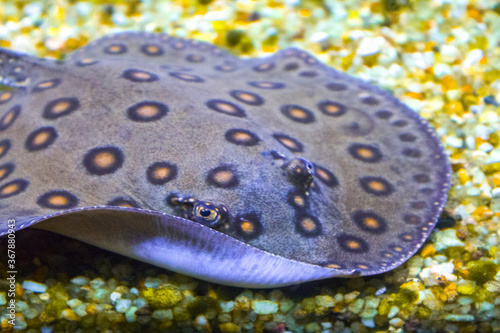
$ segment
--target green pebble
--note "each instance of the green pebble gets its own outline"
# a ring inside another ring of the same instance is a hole
[[[316,303],[317,306],[321,306],[327,308],[333,307],[335,305],[334,301],[332,297],[327,295],[319,295],[315,297]]]
[[[315,323],[310,323],[305,326],[305,331],[309,333],[321,332],[321,327],[318,323],[314,322]]]
[[[173,314],[171,309],[167,309],[169,310],[157,310],[152,313],[152,317],[161,321],[172,320],[173,318]]]
[[[464,315],[450,314],[445,317],[445,321],[446,320],[457,322],[459,322],[466,321],[464,322],[474,321],[474,316],[472,315]]]
[[[392,318],[399,313],[400,309],[398,308],[400,307],[395,306],[391,307],[389,313],[387,317],[390,318]]]
[[[462,296],[458,298],[458,303],[463,306],[468,305],[474,302],[474,300],[470,297],[468,297]]]
[[[278,311],[278,305],[274,302],[266,300],[262,300],[264,301],[253,301],[252,304],[252,308],[256,314],[264,314],[264,315],[268,314],[272,314]]]
[[[484,283],[493,279],[498,272],[497,266],[494,262],[487,260],[479,260],[477,261],[470,261],[467,265],[467,269],[469,272],[468,279],[475,281],[480,284],[484,284]]]
[[[136,317],[135,312],[137,311],[137,307],[133,306],[125,313],[126,322],[134,322],[136,321]]]
[[[6,292],[1,292],[0,295],[0,305],[5,305],[7,303]]]
[[[220,306],[222,310],[222,312],[231,312],[234,308],[234,303],[233,301],[229,301],[227,302],[220,302]]]
[[[495,307],[494,305],[488,302],[483,302],[481,303],[480,303],[477,312],[478,310],[478,314],[479,313],[491,310]]]
[[[379,305],[381,301],[381,299],[377,297],[371,296],[367,296],[365,299],[365,308],[376,309]]]
[[[281,302],[280,301],[279,307],[280,311],[284,313],[288,312],[294,305],[294,303],[293,301],[289,299],[286,299]]]
[[[348,310],[356,314],[359,314],[361,311],[364,305],[364,301],[363,299],[359,299],[354,302],[350,304],[349,303]]]

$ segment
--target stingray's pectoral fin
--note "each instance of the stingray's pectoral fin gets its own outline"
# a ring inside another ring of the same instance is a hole
[[[335,270],[284,258],[258,249],[215,230],[192,221],[160,213],[111,207],[94,207],[71,212],[51,218],[36,225],[36,227],[58,233],[146,262],[171,270],[210,281],[233,286],[264,288],[291,285],[303,282],[350,274],[346,271]]]
[[[21,87],[31,85],[37,78],[47,76],[43,74],[58,62],[28,55],[3,48],[0,48],[0,83],[12,87]]]

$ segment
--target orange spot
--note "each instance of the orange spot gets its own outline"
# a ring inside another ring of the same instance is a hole
[[[0,101],[6,101],[11,98],[12,94],[9,92],[4,92],[6,93],[2,93],[0,96]]]
[[[301,222],[301,224],[304,230],[309,231],[313,231],[316,229],[316,225],[313,220],[312,220],[308,218],[304,218]]]
[[[337,269],[341,268],[339,265],[335,264],[328,264],[327,266],[328,268]]]
[[[325,107],[325,110],[329,113],[335,114],[335,113],[339,112],[339,107],[331,104],[327,104]]]
[[[0,155],[4,152],[5,148],[5,146],[0,146]]]
[[[47,88],[53,86],[54,82],[52,81],[46,81],[48,82],[43,82],[38,85],[39,88]]]
[[[364,222],[367,227],[374,228],[378,228],[379,226],[379,224],[377,220],[373,218],[369,217],[368,217],[364,219]]]
[[[302,110],[294,108],[294,109],[291,110],[290,113],[293,117],[303,119],[307,118],[307,114]]]
[[[6,187],[2,189],[1,194],[3,195],[7,195],[13,193],[19,189],[18,185],[14,184],[10,184],[12,185],[6,186]]]
[[[151,75],[147,73],[143,72],[133,72],[132,76],[136,78],[136,79],[140,79],[144,80],[152,78],[151,77]]]
[[[364,148],[361,148],[357,149],[357,154],[360,156],[364,158],[371,158],[373,157],[373,153],[370,149]]]
[[[56,114],[61,113],[65,111],[69,108],[70,104],[68,102],[64,101],[61,101],[55,104],[52,110],[52,112]]]
[[[5,175],[6,171],[6,169],[2,168],[4,169],[0,169],[0,178],[1,178]]]
[[[248,221],[245,221],[240,225],[242,230],[246,233],[252,233],[254,230],[254,225],[252,223]]]
[[[129,204],[127,203],[123,203],[118,206],[123,207],[131,208],[133,207]]]
[[[81,63],[86,64],[90,63],[94,61],[94,59],[90,58],[85,58],[81,60]]]
[[[60,195],[57,195],[53,196],[48,199],[48,203],[49,203],[54,206],[63,206],[67,204],[68,204],[68,199],[65,197]]]
[[[239,97],[244,100],[247,101],[255,101],[255,97],[247,93],[243,93],[239,94]]]
[[[349,240],[346,244],[350,249],[359,249],[361,246],[359,242],[353,240]]]
[[[392,249],[397,252],[401,252],[402,250],[402,248],[398,246],[397,246]]]
[[[362,269],[368,269],[369,267],[365,265],[361,264],[359,264],[358,267]]]
[[[158,52],[159,51],[158,47],[154,46],[149,46],[147,49],[149,52],[154,53]]]
[[[297,148],[294,142],[290,140],[285,138],[281,138],[280,141],[281,143],[290,149],[295,149]]]
[[[214,180],[219,183],[227,183],[232,179],[233,175],[230,171],[218,171],[214,176]]]
[[[49,133],[47,132],[39,132],[41,133],[37,134],[33,140],[33,144],[36,146],[40,145],[46,142],[50,137]]]
[[[393,255],[389,253],[385,253],[384,256],[388,258],[391,258],[392,256]]]
[[[251,138],[251,137],[248,133],[240,132],[236,132],[234,135],[234,139],[241,142],[245,142],[250,140]]]
[[[170,173],[170,169],[164,167],[162,168],[157,168],[154,172],[154,177],[157,179],[163,179],[167,177]]]
[[[303,206],[304,204],[304,199],[300,196],[295,196],[294,199],[295,204],[297,204],[299,206]]]
[[[318,176],[326,182],[329,182],[330,178],[328,174],[323,170],[318,168],[317,170],[316,168],[316,172]]]
[[[407,234],[408,235],[404,235],[403,238],[406,240],[411,240],[414,238],[412,236]]]
[[[7,114],[3,121],[3,124],[4,126],[10,124],[12,122],[14,114],[14,112],[11,112]]]
[[[120,52],[122,49],[122,47],[118,45],[112,45],[114,46],[110,46],[109,51],[112,52]]]
[[[218,103],[218,105],[217,106],[222,110],[226,112],[234,113],[235,112],[235,108],[232,106],[228,104],[224,103]]]
[[[377,191],[382,191],[386,190],[386,189],[385,185],[381,182],[377,181],[371,181],[368,185],[372,190]]]
[[[97,167],[102,168],[107,168],[111,166],[116,160],[114,155],[108,152],[99,152],[95,157],[94,162]]]
[[[145,105],[137,109],[137,113],[141,116],[147,118],[153,117],[158,114],[158,108],[154,106],[150,105]]]

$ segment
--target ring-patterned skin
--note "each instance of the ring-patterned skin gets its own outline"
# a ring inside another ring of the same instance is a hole
[[[143,261],[206,280],[230,285],[252,287],[274,287],[327,278],[378,274],[395,268],[414,254],[430,234],[443,207],[450,184],[450,164],[436,134],[429,124],[388,92],[330,68],[300,49],[285,49],[267,58],[239,59],[207,43],[159,34],[128,32],[103,37],[69,55],[64,61],[42,59],[0,48],[0,78],[14,89],[0,92],[0,236],[8,232],[8,220],[15,219],[17,230],[32,226],[57,232]]]

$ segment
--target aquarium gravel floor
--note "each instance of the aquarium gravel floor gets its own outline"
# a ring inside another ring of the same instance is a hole
[[[164,270],[59,236],[30,229],[16,233],[16,323],[13,328],[7,321],[8,282],[7,277],[6,239],[0,241],[0,318],[2,331],[49,332],[438,332],[500,332],[499,222],[500,214],[500,149],[499,120],[500,86],[500,6],[497,1],[437,0],[424,1],[386,0],[360,1],[304,0],[260,1],[185,0],[181,1],[0,1],[0,46],[43,56],[59,58],[94,39],[111,32],[133,30],[168,33],[178,37],[194,38],[214,43],[239,56],[263,55],[290,46],[306,49],[333,67],[370,81],[391,91],[435,126],[450,158],[454,172],[446,210],[434,232],[418,253],[402,266],[385,274],[365,278],[333,279],[279,289],[253,290],[227,287],[201,281]]]

